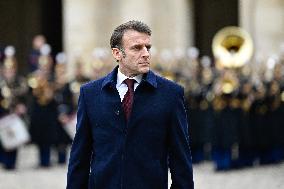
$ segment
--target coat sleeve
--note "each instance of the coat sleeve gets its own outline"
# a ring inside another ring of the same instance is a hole
[[[92,138],[89,120],[87,115],[85,99],[84,98],[84,91],[81,87],[78,103],[77,121],[75,138],[74,139],[71,150],[68,168],[67,179],[67,189],[84,189],[88,188],[88,183],[90,171],[90,164],[92,153]]]
[[[194,189],[193,175],[192,166],[191,153],[189,145],[189,141],[188,126],[187,117],[184,98],[184,92],[182,88],[178,95],[177,101],[175,104],[175,108],[173,108],[170,127],[169,136],[169,144],[170,142],[169,151],[169,165],[171,173],[172,182],[171,189]]]

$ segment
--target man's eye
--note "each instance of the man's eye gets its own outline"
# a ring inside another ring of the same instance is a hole
[[[141,46],[134,46],[134,50],[139,51],[144,47]]]
[[[145,47],[143,46],[134,46],[132,49],[136,51],[139,51],[143,49]],[[146,46],[147,51],[150,51],[151,47],[152,46]]]

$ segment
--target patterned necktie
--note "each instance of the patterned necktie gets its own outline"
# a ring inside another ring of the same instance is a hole
[[[134,84],[135,80],[133,79],[125,79],[124,82],[127,85],[128,89],[128,90],[124,97],[122,101],[122,104],[125,114],[127,122],[129,118],[131,113],[133,101],[134,91]]]

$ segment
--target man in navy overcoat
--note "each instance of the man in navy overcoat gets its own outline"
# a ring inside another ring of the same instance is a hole
[[[188,126],[184,101],[184,91],[182,87],[153,73],[150,68],[151,30],[147,25],[139,21],[130,21],[119,26],[114,30],[110,40],[113,55],[118,63],[117,67],[105,77],[98,80],[89,82],[81,87],[77,118],[77,130],[72,146],[68,169],[67,182],[67,189],[168,189],[168,167],[170,168],[172,180],[171,189],[194,189],[191,156],[189,144]]]

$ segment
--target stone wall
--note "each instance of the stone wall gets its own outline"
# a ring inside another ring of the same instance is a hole
[[[193,19],[191,0],[177,0],[173,1],[169,0],[157,0],[153,1],[149,0],[138,1],[124,0],[106,0],[102,1],[98,0],[86,0],[82,1],[72,0],[63,0],[63,10],[64,24],[63,28],[64,44],[64,48],[72,62],[74,53],[82,52],[84,61],[89,62],[92,60],[90,55],[93,49],[97,47],[104,47],[109,48],[109,40],[112,30],[118,25],[129,20],[141,20],[148,24],[153,29],[152,44],[158,49],[184,49],[192,45],[193,29],[192,19]],[[69,69],[73,69],[71,65]]]
[[[250,32],[254,40],[255,48],[255,57],[260,57],[264,59],[273,54],[278,54],[280,49],[280,45],[284,42],[284,0],[240,0],[240,20],[241,26],[245,28],[249,32]]]

